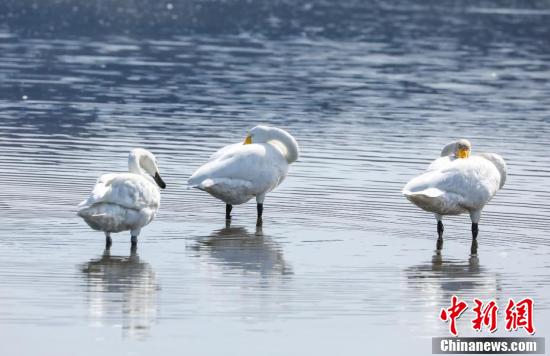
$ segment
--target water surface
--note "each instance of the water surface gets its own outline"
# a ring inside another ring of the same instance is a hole
[[[0,226],[0,305],[1,351],[11,355],[97,355],[168,353],[266,355],[389,353],[419,355],[430,353],[431,337],[448,335],[447,326],[436,317],[454,293],[465,299],[496,299],[503,308],[508,298],[535,298],[537,336],[547,336],[550,325],[549,253],[550,173],[550,50],[547,6],[542,2],[504,6],[492,2],[451,4],[389,2],[260,2],[253,6],[239,2],[189,3],[145,4],[135,9],[89,8],[73,0],[78,16],[59,18],[62,4],[39,4],[5,1],[0,7],[0,91]],[[478,255],[470,256],[470,224],[468,216],[446,218],[444,251],[435,252],[436,220],[408,203],[399,192],[409,179],[422,172],[448,141],[461,137],[470,139],[476,152],[497,152],[506,159],[510,171],[505,187],[486,208],[481,219]],[[266,198],[263,228],[256,228],[254,203],[234,207],[232,225],[224,223],[225,206],[203,192],[186,189],[185,181],[218,147],[243,140],[247,129],[259,123],[283,127],[296,136],[302,151],[284,183]],[[126,155],[132,147],[145,147],[156,153],[167,188],[162,194],[162,205],[156,220],[142,231],[138,249],[131,251],[128,233],[116,234],[111,251],[104,251],[103,234],[92,231],[75,215],[76,205],[86,197],[99,174],[126,170]],[[465,318],[458,328],[465,335],[472,334]]]

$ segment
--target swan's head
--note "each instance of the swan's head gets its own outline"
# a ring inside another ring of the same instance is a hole
[[[447,156],[452,155],[458,159],[464,159],[470,157],[472,145],[468,140],[464,139],[459,139],[461,140],[454,141],[446,145],[441,152],[441,156]]]
[[[462,140],[458,140],[456,144],[455,157],[458,158],[464,159],[469,157],[471,152],[471,144],[468,140],[464,139],[460,139]]]
[[[245,145],[255,143],[267,143],[274,140],[283,146],[281,148],[285,157],[289,163],[293,163],[298,159],[299,153],[299,148],[298,144],[292,135],[291,135],[286,131],[279,128],[262,125],[258,125],[248,131],[248,133],[243,144]]]
[[[267,126],[262,125],[258,125],[248,131],[247,135],[243,144],[245,145],[255,143],[264,143],[272,139],[271,134],[272,128]]]
[[[139,148],[133,149],[130,153],[128,163],[130,172],[141,174],[145,173],[151,176],[159,187],[163,189],[166,188],[166,184],[162,179],[159,173],[159,170],[156,158],[152,153],[144,149]]]

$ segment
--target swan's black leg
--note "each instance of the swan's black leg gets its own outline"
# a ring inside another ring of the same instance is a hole
[[[479,230],[478,225],[478,223],[472,223],[472,235],[473,239],[476,239],[478,235]]]
[[[477,239],[472,239],[471,248],[471,253],[472,255],[476,255],[477,253],[478,248],[478,244]]]
[[[444,227],[442,221],[438,221],[437,224],[437,228],[438,236],[441,240],[442,239],[444,230]]]
[[[232,205],[230,204],[226,204],[226,220],[230,220],[231,218]]]
[[[138,241],[138,237],[136,236],[131,236],[131,244],[132,246],[136,246]]]
[[[263,205],[262,203],[258,203],[257,206],[257,226],[261,226],[263,221],[262,219],[263,211]]]
[[[436,244],[436,248],[437,250],[441,250],[443,246],[443,233],[444,229],[442,221],[438,220],[437,225],[438,239]]]
[[[105,248],[108,249],[112,246],[112,239],[110,235],[106,234],[106,239]]]

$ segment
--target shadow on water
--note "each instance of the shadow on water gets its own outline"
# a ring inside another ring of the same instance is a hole
[[[123,336],[140,339],[149,336],[149,331],[155,321],[157,313],[157,293],[159,289],[154,273],[150,264],[140,260],[135,248],[132,248],[130,256],[112,256],[109,249],[106,249],[100,258],[90,260],[81,267],[87,281],[87,296],[90,318],[95,325],[122,323]]]
[[[454,295],[459,295],[462,297],[486,297],[497,298],[500,290],[499,275],[488,270],[480,264],[480,260],[477,254],[471,254],[467,260],[460,260],[445,258],[440,250],[436,250],[430,262],[410,267],[406,271],[407,279],[411,287],[415,290],[419,291],[420,295],[427,300],[429,299],[438,298],[443,301],[448,301]]]
[[[202,240],[194,247],[197,251],[207,253],[212,260],[232,269],[238,269],[244,272],[250,272],[259,273],[263,278],[272,275],[288,275],[292,274],[291,268],[285,261],[280,246],[268,236],[264,235],[262,226],[257,226],[254,233],[249,232],[247,228],[241,226],[231,227],[230,222],[227,222],[225,227],[215,231],[204,240]]]

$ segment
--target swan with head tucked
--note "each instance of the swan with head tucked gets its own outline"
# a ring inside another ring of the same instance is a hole
[[[447,144],[443,149],[439,158],[432,162],[427,171],[423,174],[414,178],[407,183],[402,192],[407,199],[425,211],[434,213],[437,221],[438,241],[438,250],[442,245],[443,226],[442,215],[456,215],[469,212],[472,224],[472,236],[475,241],[478,234],[478,225],[482,210],[506,181],[507,171],[506,163],[500,155],[492,153],[483,153],[476,155],[471,155],[471,145],[468,140],[462,139]]]
[[[128,167],[129,173],[112,173],[102,175],[97,181],[89,197],[79,204],[78,214],[93,229],[105,232],[107,248],[112,244],[111,233],[130,230],[132,246],[136,244],[141,228],[148,224],[153,220],[160,205],[160,193],[158,186],[163,189],[167,186],[160,176],[156,159],[152,153],[146,150],[138,148],[130,152],[128,160]]]
[[[189,186],[205,191],[226,203],[226,219],[231,219],[232,206],[244,203],[255,197],[257,204],[258,224],[262,223],[263,204],[266,194],[279,185],[286,177],[289,165],[298,159],[299,149],[297,142],[288,132],[278,128],[260,125],[250,129],[245,141],[224,147],[212,155],[207,163],[200,167],[188,180]]]

